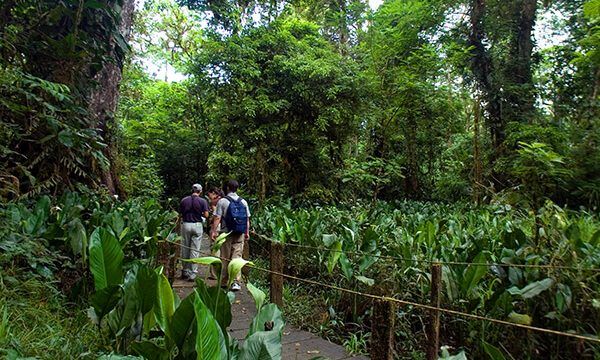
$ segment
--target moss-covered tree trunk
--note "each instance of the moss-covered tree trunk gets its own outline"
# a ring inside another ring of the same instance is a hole
[[[89,111],[96,125],[100,130],[107,146],[104,151],[104,154],[108,160],[108,167],[102,170],[102,183],[112,195],[116,194],[121,196],[125,195],[116,170],[116,153],[115,132],[116,126],[114,113],[115,114],[117,108],[119,93],[119,85],[122,78],[123,60],[123,56],[118,53],[117,48],[117,39],[111,36],[110,43],[110,57],[114,60],[105,63],[101,71],[96,75],[95,80],[99,85],[90,93]],[[124,39],[128,40],[132,23],[135,6],[135,0],[124,0],[122,6],[121,17],[121,21],[119,25],[119,30]]]

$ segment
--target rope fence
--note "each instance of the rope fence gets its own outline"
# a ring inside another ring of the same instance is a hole
[[[268,242],[281,244],[285,247],[291,247],[328,252],[337,252],[352,255],[370,256],[376,258],[390,260],[395,260],[405,262],[409,262],[446,265],[451,266],[475,266],[498,267],[509,266],[507,267],[522,268],[542,269],[551,270],[566,270],[577,271],[596,272],[600,273],[600,268],[588,268],[568,266],[544,264],[521,264],[499,263],[480,263],[453,261],[443,261],[423,259],[414,259],[397,256],[366,253],[362,251],[352,251],[340,250],[324,247],[315,246],[292,243],[285,243],[251,231],[252,234]]]
[[[387,303],[395,304],[403,306],[410,306],[428,311],[433,314],[444,313],[450,315],[512,327],[518,328],[530,331],[565,337],[593,343],[600,344],[600,338],[596,337],[544,328],[497,319],[450,309],[396,298],[388,296],[377,295],[363,292],[317,281],[286,274],[282,271],[262,268],[252,264],[248,264],[249,267],[271,275],[271,284],[277,278],[283,279],[284,278],[312,285],[330,289]],[[285,244],[275,241],[271,241],[272,249],[283,255],[282,249]],[[183,248],[197,250],[180,243],[167,240],[160,241],[177,245]],[[212,256],[228,261],[228,259],[210,253],[200,252],[201,255]],[[434,267],[438,267],[444,264],[444,262],[439,262],[431,261]],[[490,264],[464,263],[470,265],[492,266]],[[271,293],[271,302],[278,303],[273,300],[273,296],[283,296]],[[282,270],[283,266],[280,264],[276,266]],[[271,259],[271,267],[273,267],[273,256]],[[503,266],[512,265],[506,264],[499,264]],[[273,290],[273,283],[270,288]],[[264,238],[269,238],[262,236],[258,236]],[[436,355],[437,353],[437,344],[436,346]],[[439,335],[439,327],[437,331]]]
[[[335,285],[327,284],[312,280],[305,279],[282,273],[277,272],[251,265],[249,265],[251,268],[290,279],[318,286],[325,287],[347,293],[382,301],[392,302],[401,305],[414,307],[432,311],[445,313],[458,316],[510,326],[516,327],[528,330],[569,337],[592,342],[600,343],[600,338],[596,338],[579,334],[569,333],[543,328],[506,321],[458,311],[445,308],[398,299],[387,296],[381,296],[344,288]]]

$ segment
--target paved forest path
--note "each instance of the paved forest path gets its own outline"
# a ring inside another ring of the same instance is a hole
[[[302,360],[322,357],[334,360],[345,359],[355,359],[359,360],[368,359],[368,357],[362,356],[352,356],[348,354],[342,346],[332,343],[317,336],[309,332],[297,329],[286,323],[283,333],[282,342],[282,360]],[[242,290],[237,292],[235,300],[232,306],[232,314],[233,320],[228,330],[232,336],[242,342],[247,334],[251,321],[256,314],[256,310],[254,302],[246,287],[242,285]],[[173,286],[182,300],[193,291],[194,283],[186,280],[181,280],[178,276],[173,285]],[[206,237],[202,241],[202,252],[208,252],[208,241]],[[199,276],[204,277],[207,266],[199,266]],[[210,285],[215,284],[211,280]]]

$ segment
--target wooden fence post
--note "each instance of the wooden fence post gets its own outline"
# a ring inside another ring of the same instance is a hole
[[[376,360],[394,360],[394,329],[396,316],[395,309],[395,304],[391,302],[382,300],[375,300],[373,306],[373,312],[371,320],[370,358]]]
[[[438,360],[439,341],[440,319],[440,313],[436,310],[430,310],[430,320],[428,334],[428,341],[427,360]],[[431,266],[431,306],[439,308],[440,306],[441,280],[441,266],[438,262]]]
[[[270,275],[270,297],[271,303],[275,304],[282,309],[283,305],[283,276],[272,273]],[[270,270],[279,273],[283,273],[284,258],[283,257],[283,244],[276,242],[270,242]]]

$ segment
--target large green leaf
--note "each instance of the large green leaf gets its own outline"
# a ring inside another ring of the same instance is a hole
[[[567,285],[561,284],[557,284],[557,291],[555,295],[555,300],[558,311],[562,313],[567,310],[570,306],[572,301],[572,293],[571,288]]]
[[[220,249],[226,240],[228,235],[232,233],[230,232],[226,233],[222,233],[218,235],[213,244],[211,248],[211,250],[214,254],[215,253],[220,250]]]
[[[83,263],[87,263],[87,250],[88,244],[86,231],[80,219],[76,218],[69,223],[68,235],[71,247],[73,253],[77,255],[81,255]]]
[[[341,253],[339,260],[340,266],[341,269],[344,276],[347,280],[351,280],[353,273],[354,275],[354,270],[350,261],[347,257],[345,253]]]
[[[200,296],[196,296],[194,303],[194,308],[197,326],[196,343],[195,347],[198,360],[220,360],[223,356],[227,357],[226,348],[224,345],[224,338],[219,325],[213,316],[211,312],[203,302]],[[225,347],[225,354],[221,351]]]
[[[501,350],[494,346],[484,341],[483,342],[483,347],[485,351],[490,358],[492,360],[504,360],[506,359]]]
[[[554,281],[550,278],[546,278],[546,279],[528,284],[528,285],[521,289],[516,287],[512,287],[507,290],[510,294],[515,295],[519,295],[525,299],[533,298],[538,295],[542,292],[548,289],[553,285]]]
[[[342,251],[342,242],[338,240],[337,240],[333,242],[333,243],[329,248],[329,255],[327,261],[327,269],[329,274],[333,274],[332,273],[339,259],[342,254],[341,249]]]
[[[266,294],[260,289],[252,284],[252,283],[248,282],[246,286],[247,286],[248,289],[254,300],[257,310],[259,312],[264,303],[266,298]]]
[[[94,277],[95,287],[97,291],[105,288],[111,285],[121,284],[123,279],[122,270],[122,263],[124,255],[122,250],[116,238],[107,230],[103,228],[97,228],[92,234],[90,238],[90,269]]]
[[[123,296],[117,306],[108,314],[108,323],[111,330],[116,336],[120,336],[123,332],[127,330],[138,320],[138,316],[140,312],[140,297],[138,293],[137,278],[137,273],[139,269],[138,265],[129,271],[126,275],[123,287]]]
[[[471,295],[472,291],[478,284],[481,279],[485,276],[488,271],[488,267],[484,265],[470,265],[465,271],[461,284],[461,288],[464,294]],[[481,252],[481,253],[477,255],[473,261],[473,263],[486,263],[487,261],[485,253]]]
[[[221,259],[211,256],[207,256],[209,257],[194,258],[190,259],[181,259],[183,260],[181,261],[194,263],[204,265],[210,265],[208,266],[214,265],[216,269],[215,270],[218,275],[220,281],[222,265],[222,263]]]
[[[116,306],[120,299],[122,294],[120,285],[112,285],[108,287],[100,290],[95,293],[91,298],[91,304],[95,312],[96,317],[98,323],[101,323],[102,319]]]
[[[136,353],[144,357],[144,359],[151,360],[168,360],[170,357],[170,352],[164,348],[155,343],[151,341],[144,341],[140,342],[133,342],[131,345],[131,349]]]
[[[330,247],[337,239],[337,235],[333,234],[323,234],[322,237],[323,244],[327,247]]]
[[[195,317],[194,304],[197,294],[196,292],[193,292],[185,298],[176,309],[172,319],[172,330],[175,343],[181,352],[183,352],[183,346],[185,341],[192,331],[192,329],[195,325]]]
[[[464,350],[455,355],[450,355],[447,349],[444,348],[442,351],[442,356],[438,359],[443,360],[467,360]]]
[[[508,319],[511,322],[524,325],[531,325],[532,321],[532,319],[530,315],[517,313],[513,311],[509,314]]]
[[[242,346],[238,359],[243,360],[274,360],[281,359],[282,348],[280,335],[274,331],[259,331],[246,338]]]
[[[237,258],[230,261],[228,267],[228,285],[230,286],[236,278],[241,271],[243,267],[247,265],[247,264],[251,265],[255,265],[253,263],[242,258]]]
[[[156,294],[154,309],[156,320],[168,339],[173,339],[173,334],[171,328],[171,321],[172,317],[175,312],[175,303],[173,291],[168,280],[163,273],[157,275],[157,281]]]
[[[254,318],[251,324],[247,337],[248,337],[257,332],[270,330],[281,334],[282,331],[285,325],[282,314],[278,307],[274,304],[270,303],[262,307],[261,309]],[[266,323],[269,326],[265,326]]]
[[[143,334],[149,334],[151,330],[155,327],[156,324],[156,320],[155,315],[153,309],[150,310],[150,311],[143,316],[143,330],[142,328]]]
[[[220,288],[220,286],[215,286],[208,288],[204,282],[200,279],[196,279],[197,288],[196,291],[201,298],[203,302],[210,310],[222,329],[224,333],[227,327],[231,324],[232,319],[231,308],[231,302],[230,302],[226,291]]]
[[[140,303],[140,309],[143,315],[150,311],[154,305],[156,296],[157,296],[156,290],[157,286],[157,275],[149,266],[145,265],[139,268],[137,272],[136,285]]]
[[[359,267],[359,272],[362,273],[376,262],[377,262],[378,258],[378,257],[381,253],[379,250],[372,255],[365,255],[360,258]]]
[[[356,276],[356,279],[361,282],[369,286],[373,286],[375,282],[374,279],[358,275],[360,276]]]

